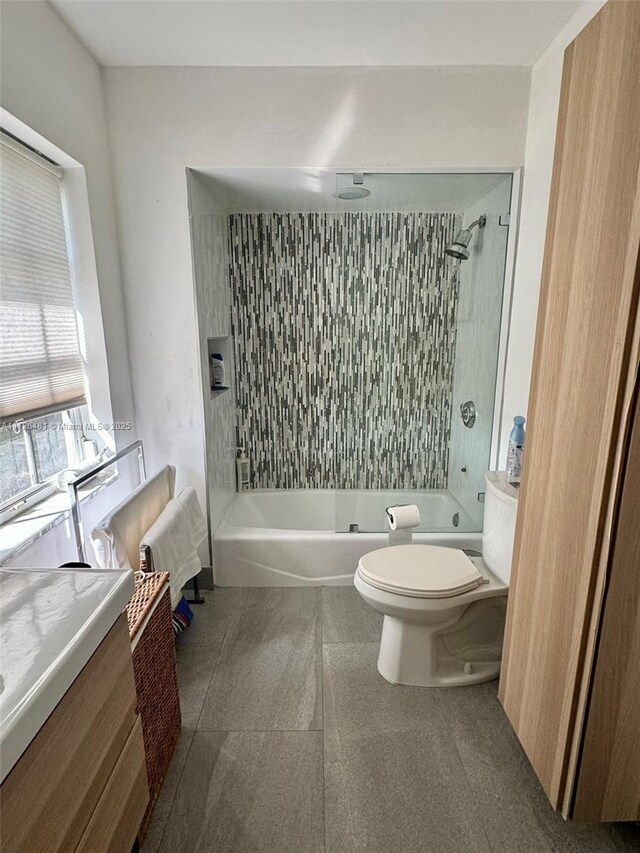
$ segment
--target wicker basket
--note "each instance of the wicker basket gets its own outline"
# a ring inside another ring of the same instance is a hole
[[[139,833],[139,842],[143,840],[180,732],[181,719],[176,667],[175,641],[172,624],[168,572],[150,573],[138,584],[127,609],[137,696],[137,703],[142,725],[150,799]]]

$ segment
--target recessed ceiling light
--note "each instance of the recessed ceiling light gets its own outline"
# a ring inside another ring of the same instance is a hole
[[[370,195],[370,191],[363,187],[352,186],[350,187],[346,187],[338,190],[337,197],[344,200],[357,200],[362,199]]]

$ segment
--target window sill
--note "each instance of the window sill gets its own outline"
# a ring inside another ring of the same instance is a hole
[[[8,561],[17,557],[38,539],[68,518],[70,514],[69,494],[59,492],[50,496],[13,519],[0,526],[0,565],[4,565]],[[118,475],[112,472],[103,478],[99,475],[78,492],[81,504],[92,500],[116,480]]]

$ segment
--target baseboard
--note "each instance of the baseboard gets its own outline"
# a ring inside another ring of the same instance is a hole
[[[197,576],[200,589],[213,590],[214,586],[213,577],[213,566],[203,566],[201,570]],[[193,589],[193,583],[191,579],[185,586],[186,589]]]

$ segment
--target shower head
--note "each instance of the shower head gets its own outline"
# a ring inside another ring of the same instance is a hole
[[[370,191],[363,186],[364,178],[363,173],[353,173],[353,185],[337,189],[337,198],[344,200],[359,200],[365,198],[370,195]]]
[[[480,228],[484,227],[486,223],[486,215],[481,215],[478,219],[471,224],[468,228],[459,230],[456,234],[453,242],[445,247],[445,253],[450,256],[460,260],[465,260],[469,258],[470,254],[468,247],[472,238],[472,229],[476,226]]]
[[[470,229],[460,229],[457,233],[453,242],[445,248],[446,254],[458,259],[463,260],[468,259],[470,254],[468,248],[468,246],[472,237],[472,233]]]

